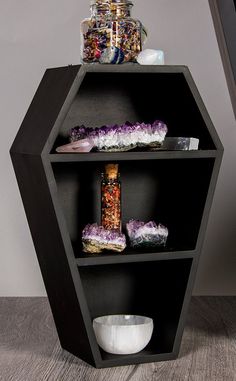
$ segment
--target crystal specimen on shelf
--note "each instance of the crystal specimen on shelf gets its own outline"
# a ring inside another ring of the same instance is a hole
[[[81,153],[90,152],[94,145],[93,141],[90,139],[83,139],[76,141],[66,145],[61,146],[56,148],[56,151],[59,153],[65,153],[67,152],[72,153],[70,152],[77,153],[75,152]]]
[[[126,151],[138,147],[160,147],[164,141],[167,131],[167,127],[163,122],[156,120],[152,124],[140,123],[134,123],[134,124],[127,122],[122,125],[117,125],[103,126],[99,128],[87,128],[83,126],[72,128],[70,136],[71,143],[57,148],[57,152],[81,152],[73,148],[78,144],[72,144],[79,141],[88,139],[89,142],[93,141],[94,147],[99,151],[113,152]]]
[[[164,141],[162,146],[158,149],[165,150],[198,150],[199,143],[199,139],[190,137],[166,137]]]
[[[108,230],[100,226],[96,223],[92,224],[87,224],[83,230],[82,235],[83,251],[90,253],[100,253],[104,250],[110,250],[118,252],[122,252],[126,246],[126,239],[124,234],[117,230]]]
[[[164,52],[161,50],[150,49],[146,49],[142,51],[139,54],[137,58],[137,62],[141,65],[164,65]]]
[[[87,128],[83,126],[72,128],[70,136],[71,143],[55,148],[58,153],[64,153],[89,152],[92,148],[96,148],[98,151],[115,152],[127,151],[139,147],[148,147],[157,148],[162,146],[167,130],[167,126],[162,122],[157,120],[151,124],[139,123],[134,124],[127,122],[122,125],[103,126],[99,128]]]
[[[130,242],[131,247],[148,247],[165,246],[168,235],[168,229],[164,226],[160,224],[158,226],[154,221],[150,221],[146,223],[142,221],[136,220],[130,220],[126,225],[127,232]]]

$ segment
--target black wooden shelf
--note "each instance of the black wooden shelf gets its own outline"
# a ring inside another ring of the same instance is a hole
[[[77,266],[90,266],[107,264],[126,263],[136,262],[157,261],[175,259],[194,258],[195,252],[193,251],[170,251],[150,252],[146,251],[146,252],[139,253],[132,251],[128,249],[121,254],[117,253],[115,254],[111,252],[103,254],[93,254],[89,255],[85,253],[81,253],[76,259]]]
[[[197,150],[195,151],[169,151],[147,152],[138,152],[108,153],[97,152],[87,153],[74,153],[54,154],[50,154],[49,158],[51,162],[70,162],[107,161],[113,161],[136,160],[147,160],[170,159],[180,159],[203,158],[215,158],[217,154],[216,150]]]
[[[202,247],[223,152],[223,148],[189,71],[185,66],[144,66],[133,64],[129,65],[94,65],[72,66],[47,70],[36,93],[10,151],[19,187],[59,337],[62,347],[97,368],[169,360],[177,357]],[[169,233],[167,246],[156,250],[132,250],[128,248],[121,254],[108,252],[100,255],[89,255],[81,251],[81,233],[86,224],[100,221],[100,176],[106,162],[119,162],[122,185],[122,217],[123,227],[132,218],[145,221],[154,220],[168,227]],[[168,125],[168,136],[194,137],[199,139],[199,151],[165,151],[151,152],[136,151],[117,153],[57,154],[55,148],[68,142],[68,131],[77,125],[97,127],[107,124],[142,121],[148,123],[157,119],[161,120]],[[105,353],[97,344],[92,325],[94,317],[117,313],[145,315],[154,320],[154,331],[150,342],[144,350],[137,354],[122,356]],[[152,89],[158,89],[153,97]]]

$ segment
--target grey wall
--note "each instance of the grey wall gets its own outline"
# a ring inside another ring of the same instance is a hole
[[[88,0],[0,0],[0,101],[1,136],[0,163],[1,172],[0,183],[0,295],[7,296],[44,295],[45,291],[42,280],[10,160],[8,151],[41,78],[46,68],[78,63],[80,45],[79,28],[80,20],[89,15]],[[213,205],[195,288],[195,294],[236,294],[236,205],[235,201],[236,187],[235,169],[236,155],[236,124],[233,114],[207,0],[135,0],[134,14],[140,18],[148,28],[149,36],[147,47],[160,48],[166,52],[166,63],[188,65],[223,143],[225,148],[225,153]]]

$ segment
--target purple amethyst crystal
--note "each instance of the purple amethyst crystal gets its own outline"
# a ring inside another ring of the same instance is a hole
[[[164,226],[160,224],[158,226],[154,221],[150,221],[147,223],[137,220],[130,220],[126,225],[127,232],[130,242],[131,247],[144,247],[149,246],[147,247],[165,246],[168,235],[168,229]]]
[[[86,225],[82,232],[82,236],[83,250],[90,253],[99,253],[105,249],[114,251],[121,252],[125,249],[126,245],[126,240],[125,235],[120,232],[116,230],[107,230],[95,223]]]
[[[71,129],[70,137],[70,141],[72,142],[77,141],[83,139],[87,137],[87,129],[83,126],[79,126],[81,127],[76,127]]]
[[[138,147],[146,147],[144,146],[159,147],[163,143],[167,130],[167,126],[163,122],[156,120],[152,124],[140,123],[133,123],[127,122],[122,125],[113,125],[103,126],[99,128],[86,128],[83,126],[72,128],[70,135],[70,141],[73,142],[83,139],[92,139],[94,143],[94,147],[99,151],[123,151],[132,149]]]

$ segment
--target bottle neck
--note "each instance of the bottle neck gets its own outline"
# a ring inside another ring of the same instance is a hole
[[[114,18],[127,18],[131,16],[131,11],[132,5],[131,3],[127,3],[123,2],[125,3],[112,3],[111,6],[111,13]]]
[[[118,172],[118,174],[115,178],[114,176],[112,177],[106,174],[102,173],[102,181],[103,181],[111,183],[116,183],[120,181],[120,175]]]
[[[109,3],[105,1],[101,1],[101,3],[91,5],[91,16],[94,18],[104,18],[104,17],[108,19],[119,19],[131,17],[131,12],[132,4],[124,1],[122,4],[122,2],[116,3],[111,2],[109,5]]]

